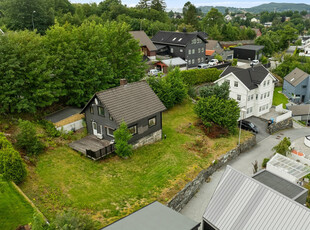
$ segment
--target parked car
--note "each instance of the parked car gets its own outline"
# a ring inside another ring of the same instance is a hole
[[[259,60],[252,60],[251,63],[251,65],[258,65],[259,64]]]
[[[207,63],[210,64],[212,66],[217,65],[219,61],[217,60],[219,59],[212,59]]]
[[[258,133],[258,129],[257,126],[255,126],[252,122],[244,120],[238,122],[238,126],[239,128],[241,124],[241,129],[242,129],[254,132],[254,133]]]
[[[212,65],[203,63],[202,64],[198,64],[198,69],[206,69],[210,67]]]
[[[148,73],[148,75],[152,76],[156,76],[160,73],[162,72],[157,69],[151,69]]]

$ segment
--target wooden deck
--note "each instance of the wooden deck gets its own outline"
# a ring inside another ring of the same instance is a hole
[[[71,143],[69,145],[71,148],[86,155],[86,150],[90,150],[94,152],[100,151],[100,150],[105,148],[106,147],[110,146],[111,143],[107,140],[103,139],[99,139],[95,136],[93,135],[89,135],[81,139]]]

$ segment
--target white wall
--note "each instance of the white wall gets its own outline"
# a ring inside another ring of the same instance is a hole
[[[83,121],[82,119],[77,121],[76,121],[68,124],[61,127],[57,127],[56,129],[60,131],[63,130],[64,132],[68,132],[73,130],[77,130],[83,128]]]
[[[298,179],[295,177],[287,173],[283,170],[281,170],[278,168],[269,163],[267,163],[266,170],[280,177],[290,181],[294,183],[297,183]]]

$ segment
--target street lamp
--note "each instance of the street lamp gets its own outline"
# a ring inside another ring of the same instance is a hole
[[[239,111],[241,111],[241,118],[240,122],[239,135],[239,144],[238,145],[240,146],[241,132],[242,121],[244,118],[244,113],[247,111],[245,110],[247,109],[243,108]]]
[[[33,11],[32,14],[32,21],[33,31],[34,29],[34,21],[33,18],[35,12],[36,14],[36,11]]]

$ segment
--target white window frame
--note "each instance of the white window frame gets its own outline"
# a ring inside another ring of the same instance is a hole
[[[237,94],[237,101],[241,101],[241,95]]]
[[[114,133],[115,130],[109,127],[106,127],[106,134],[111,137],[114,137],[114,135],[110,133],[110,130],[113,130]]]
[[[238,81],[234,81],[234,87],[238,87]]]
[[[172,47],[170,49],[171,54],[172,53],[174,52],[174,51]]]
[[[192,49],[192,54],[195,54],[195,49]]]
[[[133,135],[135,135],[139,132],[137,132],[138,128],[137,130],[137,125],[134,125],[128,128],[129,132]],[[133,132],[130,131],[133,129]]]
[[[156,126],[157,120],[156,122],[156,117],[151,117],[153,118],[148,119],[148,127],[150,128]]]
[[[191,49],[188,50],[188,55],[191,55]]]

